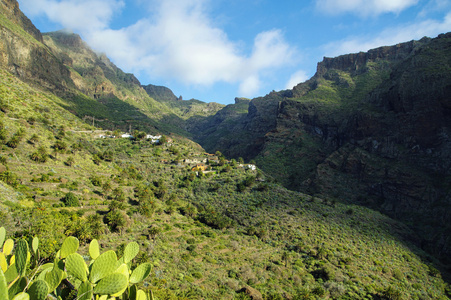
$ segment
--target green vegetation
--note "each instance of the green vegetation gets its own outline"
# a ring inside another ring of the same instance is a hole
[[[1,299],[32,299],[43,300],[49,297],[61,299],[92,299],[94,295],[106,299],[108,295],[112,297],[120,297],[124,299],[144,300],[153,298],[151,292],[146,293],[136,286],[148,277],[152,268],[151,264],[147,262],[142,263],[131,270],[132,263],[139,252],[139,245],[135,242],[128,243],[123,252],[123,256],[118,259],[116,253],[110,250],[100,254],[98,240],[92,240],[89,246],[89,253],[90,261],[86,262],[84,257],[77,253],[79,246],[79,240],[74,237],[67,237],[51,262],[43,264],[40,260],[39,238],[35,237],[31,239],[31,250],[26,239],[19,239],[16,243],[11,239],[5,240],[6,232],[4,227],[0,227],[0,246],[3,250],[0,254],[0,293]]]
[[[8,110],[0,115],[6,131],[1,154],[8,169],[1,173],[0,221],[17,245],[22,239],[39,238],[39,261],[33,254],[23,277],[31,281],[27,288],[21,288],[18,282],[16,292],[37,293],[49,278],[60,278],[60,269],[42,265],[42,260],[54,263],[56,251],[64,252],[66,235],[79,240],[81,254],[91,253],[91,245],[97,241],[104,249],[104,253],[114,253],[118,257],[125,256],[130,242],[135,240],[140,249],[127,268],[140,271],[146,263],[153,266],[149,276],[137,287],[145,293],[152,292],[155,299],[249,299],[253,293],[265,299],[278,299],[288,295],[294,299],[318,299],[326,297],[348,299],[365,298],[369,299],[422,298],[446,299],[447,286],[441,278],[432,258],[399,237],[411,234],[405,227],[374,211],[341,203],[332,199],[313,197],[282,188],[259,170],[254,171],[241,167],[236,160],[227,161],[220,151],[213,156],[205,154],[202,148],[190,141],[173,135],[166,142],[158,145],[144,139],[98,138],[100,133],[84,130],[92,128],[54,104],[62,100],[30,88],[7,73],[0,73],[7,87],[2,94],[9,99]],[[122,292],[128,297],[135,292],[119,274],[125,274],[125,266],[111,271],[115,289],[91,276],[94,266],[85,273],[82,262],[87,265],[82,256],[70,251],[65,257],[56,257],[63,262],[73,290],[113,294]],[[8,147],[5,143],[23,127],[23,139],[17,148]],[[197,161],[207,161],[206,171],[192,171]],[[13,266],[9,257],[4,273]],[[63,293],[63,289],[52,289],[50,293]],[[32,99],[27,106],[21,105],[24,99]],[[67,289],[64,293],[63,299],[71,299]],[[24,142],[34,136],[35,143]],[[52,277],[46,272],[59,272]],[[59,286],[58,279],[51,286]],[[33,126],[28,122],[34,117]]]
[[[287,190],[262,171],[243,167],[244,159],[228,160],[220,151],[209,155],[197,144],[174,133],[189,136],[188,130],[211,133],[215,138],[203,143],[213,149],[219,138],[233,136],[250,142],[251,132],[234,132],[235,125],[246,118],[249,107],[249,99],[239,99],[212,116],[220,107],[196,101],[156,101],[147,94],[133,75],[122,72],[103,55],[98,55],[84,45],[79,37],[60,32],[44,35],[45,47],[4,15],[0,13],[0,25],[31,44],[34,51],[63,64],[55,66],[71,75],[56,82],[46,82],[46,90],[25,83],[5,70],[0,71],[0,299],[8,299],[150,299],[449,299],[451,287],[441,278],[440,263],[410,242],[417,236],[405,226],[375,211],[327,197],[314,196]],[[290,99],[305,109],[312,107],[325,119],[334,120],[387,77],[385,64],[366,64],[367,72],[351,74],[332,69],[304,99]],[[312,172],[320,141],[288,127],[280,126],[276,129],[290,139],[291,145],[283,146],[270,141],[256,161],[278,178],[295,174],[282,182],[288,186],[297,186],[300,178]],[[272,121],[263,114],[274,109],[283,97],[273,92],[256,108],[263,123]],[[156,145],[144,137],[147,133],[165,134]],[[124,131],[132,131],[134,139],[118,138]],[[39,74],[39,61],[31,68]],[[217,121],[222,124],[216,128],[207,125]]]

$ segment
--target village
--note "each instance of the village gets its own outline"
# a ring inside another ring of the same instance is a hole
[[[196,172],[196,175],[199,176],[199,172],[206,174],[211,173],[215,173],[216,171],[212,169],[212,165],[220,165],[229,164],[232,162],[224,158],[219,151],[216,154],[204,153],[205,157],[195,158],[189,159],[185,159],[181,162],[177,162],[179,166],[190,166],[192,171]],[[134,134],[128,133],[121,133],[118,131],[114,131],[110,134],[102,134],[97,137],[104,139],[109,138],[116,138],[139,139],[145,139],[149,141],[153,144],[161,144],[166,143],[171,146],[173,141],[171,138],[161,135],[156,135],[146,134],[143,132],[135,131]],[[245,164],[241,157],[236,165],[237,168],[243,168],[246,170],[256,171],[258,169],[254,163]],[[162,158],[161,162],[167,164],[171,163],[167,160]]]

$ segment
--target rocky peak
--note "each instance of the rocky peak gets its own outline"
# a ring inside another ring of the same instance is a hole
[[[42,43],[43,42],[43,38],[41,33],[25,15],[21,11],[19,8],[19,3],[15,0],[0,0],[0,13],[3,13],[5,17],[22,27],[25,31],[34,37],[34,38]]]
[[[390,62],[397,62],[405,59],[410,55],[421,45],[427,44],[430,40],[429,38],[424,38],[418,41],[412,41],[391,46],[386,46],[372,49],[367,52],[362,52],[344,55],[332,58],[324,57],[322,62],[318,62],[316,76],[323,76],[329,69],[336,69],[351,72],[357,72],[369,62],[371,61],[386,60]]]
[[[235,100],[235,104],[249,103],[251,100],[247,98],[241,97],[236,97]]]
[[[72,33],[65,30],[60,30],[60,31],[45,33],[45,35],[47,35],[51,37],[58,43],[67,47],[80,48],[86,48],[85,44],[79,35],[77,34]]]
[[[178,99],[183,99],[181,98],[177,98],[170,88],[169,90],[169,88],[162,86],[158,86],[150,84],[149,85],[143,86],[142,86],[149,96],[158,101],[164,101],[162,102],[169,101],[178,101]]]

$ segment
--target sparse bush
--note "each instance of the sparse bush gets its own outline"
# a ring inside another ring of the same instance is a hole
[[[79,201],[77,196],[71,192],[69,192],[60,200],[64,203],[66,207],[78,207],[80,206]]]

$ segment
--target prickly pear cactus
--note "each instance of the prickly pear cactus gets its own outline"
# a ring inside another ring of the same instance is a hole
[[[24,240],[19,240],[17,243],[15,253],[15,263],[18,275],[23,276],[25,272],[26,268],[27,259],[28,253],[28,243]]]
[[[11,254],[14,247],[14,241],[11,239],[7,239],[4,243],[3,248],[3,252],[5,256],[7,256]]]
[[[124,263],[128,263],[135,258],[139,251],[139,246],[136,242],[132,242],[128,244],[127,245],[124,250],[124,256],[123,254],[124,259]]]
[[[101,279],[112,273],[116,270],[117,266],[117,257],[114,251],[110,250],[102,254],[96,259],[92,265],[89,280],[93,283],[97,283]]]
[[[72,275],[76,278],[83,282],[87,280],[87,274],[88,270],[85,263],[83,258],[80,254],[76,253],[74,253],[69,255],[66,259],[66,269],[68,273]]]
[[[144,263],[140,265],[133,271],[131,276],[130,277],[130,283],[138,283],[142,281],[150,274],[152,267],[153,266],[149,263]]]
[[[49,291],[49,289],[47,283],[43,280],[37,280],[30,286],[28,290],[28,294],[30,295],[30,300],[45,300]]]
[[[8,266],[5,255],[4,256],[3,252],[0,252],[0,270],[1,268],[4,273],[7,270]]]
[[[126,289],[128,285],[128,281],[126,277],[123,274],[115,273],[107,276],[101,280],[99,282],[94,288],[93,293],[94,291],[94,294],[112,295],[112,296]]]
[[[56,264],[52,269],[52,270],[46,273],[44,279],[47,284],[48,284],[49,290],[50,293],[54,291],[60,284],[64,277],[64,271],[60,270]]]
[[[15,296],[14,297],[12,300],[29,300],[30,298],[30,297],[27,293],[23,292],[21,292]]]
[[[6,231],[4,227],[0,227],[0,247],[2,247],[5,240],[6,235]]]
[[[97,240],[95,239],[93,239],[90,244],[89,247],[89,252],[90,256],[92,259],[96,259],[100,254],[99,245]]]
[[[8,287],[6,279],[2,270],[0,268],[0,299],[9,299],[8,292]]]
[[[34,254],[36,254],[38,250],[39,243],[39,239],[36,237],[34,237],[32,241],[32,249]]]
[[[91,300],[93,295],[93,291],[92,284],[88,281],[86,281],[81,283],[77,294],[78,300]]]
[[[62,260],[71,254],[74,253],[78,250],[79,246],[79,241],[77,238],[70,236],[65,239],[63,243],[60,252],[60,256]]]

